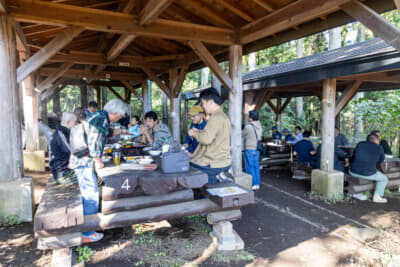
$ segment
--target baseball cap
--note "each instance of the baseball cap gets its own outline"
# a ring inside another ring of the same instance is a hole
[[[198,114],[198,113],[202,113],[204,112],[202,107],[197,105],[193,105],[195,106],[192,106],[188,114],[188,116],[192,116]]]

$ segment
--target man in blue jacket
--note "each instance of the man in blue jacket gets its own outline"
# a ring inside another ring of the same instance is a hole
[[[195,128],[201,130],[203,130],[207,122],[206,121],[204,117],[204,111],[201,106],[195,105],[196,106],[192,106],[188,114],[192,122],[190,126],[190,129]],[[183,146],[188,150],[190,156],[193,154],[196,149],[198,145],[198,141],[194,138],[191,137],[187,134],[185,138]]]

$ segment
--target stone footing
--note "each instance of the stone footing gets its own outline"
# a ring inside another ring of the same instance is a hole
[[[33,185],[32,178],[27,177],[12,181],[0,182],[0,218],[6,218],[15,215],[18,219],[27,222],[32,222],[33,200]]]
[[[219,222],[214,224],[213,226],[213,230],[210,234],[211,237],[216,237],[218,241],[217,249],[222,251],[235,250],[240,250],[244,248],[244,242],[242,239],[236,232],[232,227],[232,223],[228,222],[229,221],[225,221],[223,222]]]
[[[45,151],[43,150],[38,150],[40,151],[29,152],[25,151],[23,152],[24,168],[25,170],[38,171],[45,171]]]
[[[311,191],[317,192],[321,194],[325,197],[329,199],[338,199],[343,197],[343,192],[344,176],[343,172],[336,171],[328,172],[316,169],[313,169],[311,177]]]
[[[64,249],[59,249],[53,250],[53,253],[51,262],[51,266],[54,267],[71,267],[72,263],[72,249],[70,248],[62,248]]]
[[[237,184],[250,190],[252,190],[252,176],[246,173],[241,173],[240,175],[236,175],[234,178],[234,182]]]

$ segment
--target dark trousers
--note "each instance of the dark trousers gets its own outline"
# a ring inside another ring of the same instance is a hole
[[[191,166],[205,173],[207,173],[208,177],[208,183],[210,184],[214,184],[218,183],[217,176],[221,172],[229,170],[230,166],[230,165],[226,167],[222,168],[211,168],[210,165],[206,166],[200,166],[196,164],[192,163],[190,163]]]

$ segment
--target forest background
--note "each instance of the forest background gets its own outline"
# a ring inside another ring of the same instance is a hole
[[[385,91],[358,93],[340,114],[340,128],[342,133],[346,135],[350,142],[354,144],[365,139],[366,135],[373,130],[378,129],[382,132],[383,138],[389,142],[394,155],[399,155],[400,149],[400,90],[388,90]],[[311,55],[368,40],[377,37],[360,23],[356,22],[285,43],[247,55],[243,55],[243,73],[253,70]],[[321,123],[322,113],[320,100],[316,97],[301,97],[293,98],[281,116],[281,128],[288,128],[292,133],[295,126],[299,125],[304,129],[312,130],[313,135],[319,136],[321,132]],[[212,76],[208,68],[187,73],[183,86],[182,93],[198,88],[210,87]],[[80,106],[80,89],[75,86],[68,86],[60,92],[61,112],[73,111]],[[160,117],[165,123],[169,124],[168,115],[163,113],[163,94],[164,96],[164,106],[166,105],[165,96],[156,84],[152,83],[152,109],[158,113]],[[264,104],[260,110],[260,120],[263,126],[263,136],[271,136],[271,127],[275,124],[275,115],[268,105]],[[396,9],[381,15],[396,26],[400,28],[400,14]],[[132,94],[131,103],[131,111],[133,115],[142,116],[142,103]],[[228,72],[228,62],[221,62],[221,66]],[[108,91],[107,101],[117,97]],[[120,95],[124,95],[124,88],[115,88]],[[51,100],[48,104],[48,111],[53,110],[53,104]],[[189,108],[196,102],[189,101]]]

